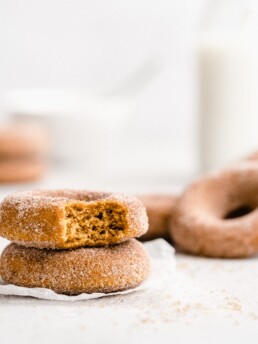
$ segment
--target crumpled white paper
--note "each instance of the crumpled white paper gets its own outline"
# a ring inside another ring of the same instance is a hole
[[[108,293],[110,294],[98,293],[88,294],[84,293],[76,296],[69,296],[55,293],[54,291],[44,288],[28,288],[7,284],[0,279],[0,295],[4,295],[27,296],[42,299],[60,301],[73,301],[94,299],[97,298],[114,295],[122,295],[142,290],[163,289],[169,281],[171,277],[171,275],[175,270],[176,265],[175,261],[174,248],[162,239],[158,239],[145,243],[144,245],[148,252],[151,262],[151,274],[148,280],[140,286],[136,288],[120,292]]]

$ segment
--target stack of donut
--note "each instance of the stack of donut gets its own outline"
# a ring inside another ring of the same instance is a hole
[[[41,177],[45,170],[46,160],[46,155],[48,148],[48,137],[46,131],[41,126],[30,124],[11,124],[0,127],[0,183],[32,181]]]
[[[82,293],[109,293],[133,288],[141,284],[149,275],[150,265],[148,256],[142,244],[134,238],[140,236],[148,230],[148,222],[145,208],[142,203],[134,197],[120,194],[71,190],[50,190],[48,191],[41,191],[19,192],[5,198],[0,207],[0,235],[12,241],[3,251],[0,261],[0,275],[4,281],[20,286],[49,288],[58,293],[70,295],[76,295]]]

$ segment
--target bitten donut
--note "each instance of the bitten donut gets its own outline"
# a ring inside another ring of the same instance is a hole
[[[68,190],[47,190],[42,191],[36,191],[18,192],[4,199],[0,207],[0,235],[16,243],[30,247],[60,249],[84,246],[100,246],[119,243],[131,238],[140,236],[146,232],[148,228],[148,222],[145,208],[142,203],[134,197],[122,194]]]
[[[146,208],[147,213],[149,222],[149,228],[146,234],[143,235],[140,239],[143,241],[152,240],[158,238],[163,238],[169,240],[169,229],[174,207],[176,200],[176,196],[172,195],[167,195],[141,195],[136,197],[143,203]]]
[[[150,264],[148,256],[142,244],[135,239],[131,239],[121,244],[107,247],[89,248],[79,248],[71,250],[53,250],[29,248],[13,244],[8,245],[3,252],[0,261],[0,273],[4,282],[26,287],[39,287],[53,289],[56,293],[74,295],[82,293],[98,293],[96,292],[108,293],[130,289],[136,287],[148,278],[150,268]]]
[[[195,254],[213,257],[221,257],[230,258],[251,256],[258,253],[258,165],[255,163],[246,163],[242,163],[224,171],[208,176],[192,184],[183,194],[179,199],[175,207],[171,230],[172,236],[177,246],[183,250],[190,253]]]

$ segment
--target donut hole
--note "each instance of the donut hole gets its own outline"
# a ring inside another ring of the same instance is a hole
[[[224,219],[228,220],[233,219],[239,218],[245,216],[249,214],[255,210],[255,207],[254,207],[250,205],[244,204],[227,212],[225,216],[224,215]]]
[[[112,239],[117,243],[117,239],[121,239],[128,234],[128,227],[126,215],[128,210],[121,204],[112,201],[108,202],[104,202],[100,201],[95,204],[80,201],[78,202],[72,202],[66,206],[65,211],[66,230],[65,237],[66,242],[73,243],[77,245],[84,245],[85,242],[89,243],[89,246],[95,245],[96,246],[104,245],[107,241],[112,243]]]

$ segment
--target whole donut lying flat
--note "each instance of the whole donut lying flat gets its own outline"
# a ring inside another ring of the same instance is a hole
[[[29,181],[36,180],[41,177],[44,173],[46,169],[46,164],[43,160],[34,158],[32,159],[0,159],[0,182],[3,183],[24,182]]]
[[[45,190],[43,191],[36,191],[18,192],[4,199],[0,207],[0,235],[12,241],[22,245],[33,247],[58,249],[79,247],[82,246],[100,246],[119,243],[131,238],[140,236],[146,232],[148,228],[148,222],[145,208],[135,197],[122,194],[68,190]]]
[[[254,255],[258,253],[258,167],[256,163],[242,163],[222,172],[208,176],[196,182],[189,187],[179,199],[175,207],[171,230],[173,238],[178,247],[189,253],[213,257],[244,257]]]
[[[147,232],[140,239],[143,241],[151,240],[159,238],[169,239],[169,234],[170,224],[175,204],[177,197],[174,195],[169,195],[163,194],[165,195],[145,195],[137,196],[138,199],[143,203],[146,208],[147,213],[149,222],[149,228]]]
[[[0,274],[5,282],[20,286],[29,287],[39,287],[51,289],[58,293],[72,295],[83,293],[96,293],[98,292],[107,293],[129,289],[137,286],[147,279],[150,269],[150,263],[146,252],[142,244],[135,239],[131,239],[121,244],[107,247],[89,248],[79,248],[71,250],[53,250],[29,248],[13,244],[8,245],[3,252],[0,261]]]

